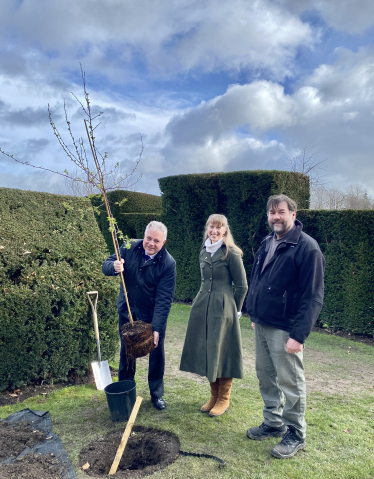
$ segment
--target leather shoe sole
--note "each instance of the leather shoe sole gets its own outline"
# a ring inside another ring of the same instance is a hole
[[[166,408],[166,403],[164,399],[163,398],[160,398],[156,399],[152,399],[153,406],[157,409],[160,410],[162,410]]]

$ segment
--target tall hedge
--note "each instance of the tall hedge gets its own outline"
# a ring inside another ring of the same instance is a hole
[[[373,303],[374,293],[374,211],[370,210],[316,211],[310,210],[308,211],[299,211],[297,216],[304,225],[304,230],[318,241],[326,259],[325,288],[325,302],[319,320],[319,325],[364,334],[374,334],[374,307]]]
[[[117,222],[119,229],[130,238],[142,238],[147,224],[153,220],[158,220],[161,213],[162,204],[160,196],[143,193],[120,190],[111,192],[107,194],[110,204],[112,213]],[[110,252],[113,254],[114,250],[107,217],[103,203],[99,197],[93,197],[91,200],[93,205],[99,208],[100,214],[95,213],[100,228]]]
[[[105,243],[95,220],[91,203],[86,199],[1,188],[0,189],[0,389],[22,385],[41,378],[65,379],[69,373],[83,373],[97,354],[91,313],[85,292],[92,290],[99,290],[98,315],[103,359],[108,359],[116,352],[118,344],[116,301],[118,282],[101,274],[101,263],[108,253]]]
[[[162,221],[169,227],[167,247],[176,260],[178,273],[175,299],[185,301],[189,301],[195,296],[200,284],[200,275],[198,265],[198,255],[202,245],[204,225],[209,215],[213,213],[221,213],[228,217],[235,241],[244,251],[244,262],[248,277],[251,271],[254,253],[267,232],[266,203],[270,195],[284,193],[294,198],[302,208],[309,208],[309,180],[307,176],[297,173],[277,171],[244,171],[241,172],[182,175],[161,178],[159,182],[162,193]]]

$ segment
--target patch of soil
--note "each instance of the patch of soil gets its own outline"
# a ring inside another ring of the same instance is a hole
[[[68,382],[63,382],[52,384],[43,384],[43,380],[41,384],[34,383],[30,385],[17,388],[13,390],[6,390],[0,393],[0,407],[7,405],[12,405],[23,401],[29,398],[41,395],[45,398],[54,391],[65,387],[77,385],[92,384],[94,383],[94,379],[92,371],[88,371],[86,375],[82,376],[70,376]]]
[[[344,331],[340,330],[334,330],[330,328],[324,328],[314,327],[312,331],[324,334],[333,335],[344,338],[344,339],[348,339],[352,341],[358,342],[374,346],[374,337],[370,335],[364,335],[352,333],[348,333]]]
[[[63,467],[58,459],[54,458],[55,457],[39,454],[30,453],[11,464],[0,464],[0,475],[1,479],[60,479],[63,471]]]
[[[134,426],[128,441],[116,474],[114,477],[119,478],[134,478],[143,477],[165,468],[175,461],[179,454],[180,445],[178,437],[169,431],[165,431],[139,426]],[[82,450],[79,457],[79,463],[81,467],[88,463],[90,467],[84,471],[91,477],[100,477],[107,476],[111,467],[124,431],[116,431],[102,437],[91,443]]]
[[[6,421],[0,421],[0,462],[7,458],[15,458],[27,447],[33,448],[32,447],[39,443],[44,442],[45,438],[45,433],[38,431],[32,431],[26,421],[18,421],[17,423],[11,424]],[[0,478],[4,478],[1,474]]]

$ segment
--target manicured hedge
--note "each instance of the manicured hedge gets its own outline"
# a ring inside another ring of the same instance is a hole
[[[119,229],[130,238],[143,238],[145,227],[150,221],[159,219],[161,211],[162,205],[160,196],[122,190],[117,190],[107,194],[112,213],[117,222]],[[108,248],[112,254],[114,250],[107,217],[103,203],[99,197],[93,197],[91,200],[93,205],[99,208],[101,214],[96,214],[96,218]]]
[[[267,234],[266,203],[270,195],[284,193],[295,199],[302,208],[307,208],[309,204],[309,180],[307,176],[297,173],[277,171],[245,171],[241,172],[200,174],[172,176],[160,179],[159,182],[162,193],[162,202],[163,206],[162,221],[169,227],[167,248],[176,260],[178,273],[175,299],[189,302],[196,294],[200,285],[200,274],[198,264],[198,255],[202,245],[204,225],[209,215],[213,213],[222,213],[228,217],[235,241],[243,250],[245,267],[249,278],[252,266],[253,254],[257,249],[263,237]]]
[[[0,188],[0,390],[25,384],[40,378],[51,379],[65,379],[69,373],[80,374],[88,368],[90,361],[97,357],[91,312],[86,295],[86,291],[99,290],[98,315],[103,359],[108,359],[118,350],[118,339],[116,305],[118,281],[104,276],[101,272],[101,263],[109,254],[102,236],[95,220],[91,203],[87,199]]]
[[[319,325],[337,329],[364,334],[374,334],[374,307],[373,303],[374,293],[374,211],[370,210],[317,211],[312,210],[308,211],[299,211],[297,216],[304,225],[304,230],[318,241],[326,259],[325,288],[325,302],[319,320]]]

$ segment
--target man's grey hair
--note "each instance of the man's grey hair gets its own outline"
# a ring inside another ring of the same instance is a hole
[[[297,210],[297,203],[293,200],[287,196],[283,194],[278,194],[280,195],[274,195],[269,197],[267,204],[266,211],[268,212],[272,209],[278,206],[278,204],[284,201],[287,203],[289,211],[292,212],[296,212]]]
[[[145,235],[147,232],[147,230],[151,228],[157,231],[161,231],[163,233],[165,241],[167,238],[167,228],[163,223],[156,221],[151,221],[147,226],[145,230]]]

